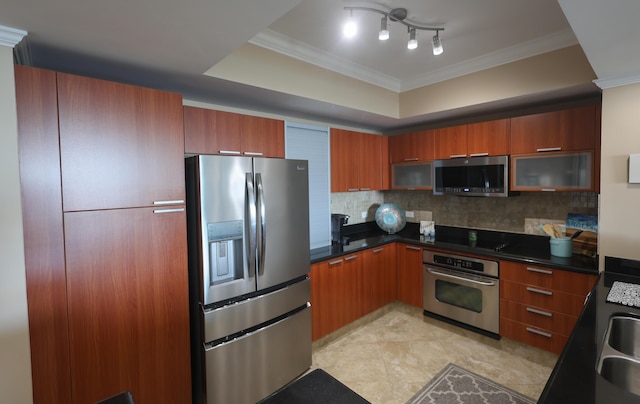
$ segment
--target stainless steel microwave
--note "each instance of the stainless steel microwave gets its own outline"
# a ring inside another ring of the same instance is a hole
[[[508,156],[490,156],[437,160],[433,161],[433,195],[442,195],[447,194],[471,196],[505,197],[509,195],[509,167]]]

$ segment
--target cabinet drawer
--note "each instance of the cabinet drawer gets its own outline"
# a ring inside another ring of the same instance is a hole
[[[567,293],[535,286],[501,280],[500,285],[500,298],[533,306],[540,308],[577,316],[581,312],[585,297],[580,295],[571,294]]]
[[[527,265],[506,261],[501,261],[500,270],[500,279],[503,280],[533,285],[547,289],[556,290],[568,293],[580,295],[584,297],[591,291],[597,277],[596,275],[585,274],[557,269]]]
[[[568,337],[573,329],[577,320],[577,317],[544,309],[507,300],[501,298],[500,303],[500,316],[507,319],[526,324],[539,328],[548,330]]]
[[[519,341],[557,354],[561,353],[568,339],[569,338],[548,330],[517,322],[501,317],[500,320],[500,336]]]

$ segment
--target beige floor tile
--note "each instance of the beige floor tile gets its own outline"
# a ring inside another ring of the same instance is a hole
[[[314,343],[313,362],[312,368],[322,368],[369,401],[374,404],[403,404],[450,362],[488,378],[535,399],[540,395],[557,359],[556,355],[507,339],[496,340],[465,329],[424,316],[421,309],[395,302],[354,325],[336,332],[322,341]]]

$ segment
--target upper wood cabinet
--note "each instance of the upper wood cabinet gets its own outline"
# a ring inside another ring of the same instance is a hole
[[[417,162],[432,161],[434,158],[434,134],[432,130],[426,130],[422,131],[398,135],[389,137],[389,147],[390,163]]]
[[[510,119],[503,119],[437,129],[434,130],[434,159],[463,158],[481,156],[490,156],[505,155],[509,154],[510,148]]]
[[[58,73],[59,130],[61,157],[63,207],[65,211],[90,210],[147,206],[169,202],[184,203],[184,148],[182,106],[182,97],[178,94],[90,78]]]
[[[379,190],[388,188],[388,179],[387,138],[383,136],[331,128],[331,192],[343,192]]]
[[[284,121],[280,120],[194,107],[184,106],[184,113],[185,153],[192,154],[224,154],[284,158],[285,154],[284,145]]]
[[[594,150],[596,146],[597,131],[596,122],[596,106],[581,107],[511,118],[511,154],[522,154],[553,151],[571,151]]]

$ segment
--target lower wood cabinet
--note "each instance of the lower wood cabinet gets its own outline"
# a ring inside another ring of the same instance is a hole
[[[364,251],[363,269],[364,299],[364,315],[372,312],[396,300],[396,244],[392,243]]]
[[[397,299],[408,304],[418,307],[423,307],[422,259],[422,248],[413,245],[403,244],[397,244]]]
[[[582,310],[585,299],[598,277],[592,274],[584,274],[557,269],[502,261],[500,268],[500,335],[559,354],[563,349]]]
[[[142,403],[190,403],[191,397],[186,222],[185,212],[154,213],[154,208],[133,208],[128,209],[75,212],[64,213],[69,330],[69,355],[71,364],[72,396],[74,403],[93,403],[123,391],[131,391],[136,401]]]

